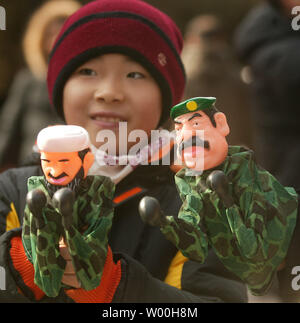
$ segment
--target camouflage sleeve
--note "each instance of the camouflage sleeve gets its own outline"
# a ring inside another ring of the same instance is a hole
[[[72,219],[73,223],[68,227],[64,228],[68,247],[77,278],[85,290],[91,290],[99,286],[103,271],[106,259],[108,247],[108,235],[111,228],[114,213],[112,200],[115,187],[113,183],[108,177],[98,176],[91,176],[86,179],[90,187],[85,193],[80,195],[75,202],[73,208],[73,215]],[[84,222],[88,228],[85,231],[79,230]]]
[[[210,244],[224,265],[246,283],[253,294],[260,295],[265,293],[271,285],[273,277],[286,255],[295,225],[297,212],[297,197],[294,189],[284,187],[269,173],[261,168],[255,163],[252,152],[247,151],[230,156],[223,165],[223,170],[229,181],[229,190],[235,203],[226,209],[216,193],[205,186],[206,179],[210,172],[206,171],[200,176],[194,178],[185,176],[183,172],[177,173],[175,179],[183,204],[177,217],[168,217],[171,224],[162,229],[162,230],[184,255],[192,260],[204,262],[209,244]]]
[[[33,215],[26,205],[23,227],[22,239],[27,258],[33,263],[35,271],[35,282],[48,296],[53,297],[57,296],[63,286],[62,279],[66,264],[60,253],[59,246],[59,239],[64,236],[78,281],[80,282],[82,288],[86,290],[92,290],[99,286],[101,279],[106,259],[108,247],[108,235],[111,228],[114,211],[112,199],[114,194],[114,185],[109,178],[101,176],[89,176],[80,183],[80,189],[72,206],[72,211],[66,219],[66,214],[62,214],[60,209],[55,206],[47,190],[44,178],[35,176],[28,179],[28,191],[35,189],[41,189],[47,198],[47,204],[43,207],[41,216],[42,222],[38,215]]]
[[[272,279],[279,266],[285,258],[296,222],[297,208],[297,195],[293,189],[284,187],[277,181],[275,177],[257,165],[254,160],[253,154],[247,154],[245,158],[238,159],[238,163],[234,161],[228,167],[225,171],[231,183],[231,191],[235,201],[234,205],[226,209],[222,212],[228,222],[232,236],[231,247],[233,251],[226,254],[220,253],[216,244],[214,246],[218,255],[225,265],[247,283],[249,288],[253,294],[259,295],[265,293],[271,285]]]
[[[170,240],[185,256],[202,263],[205,261],[208,251],[208,241],[203,224],[203,204],[201,199],[198,195],[187,182],[185,178],[176,177],[176,184],[183,203],[179,211],[178,216],[167,216],[168,224],[163,226],[161,230],[168,240]]]

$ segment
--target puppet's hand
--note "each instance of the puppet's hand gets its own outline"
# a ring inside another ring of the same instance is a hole
[[[185,218],[184,214],[180,213],[181,216],[165,216],[160,207],[159,201],[152,197],[146,196],[140,201],[139,208],[140,215],[143,221],[152,226],[159,226],[162,232],[168,240],[172,242],[185,256],[197,261],[204,262],[207,252],[207,246],[206,241],[203,240],[204,237],[198,227]]]
[[[141,217],[144,222],[150,225],[155,226],[160,226],[167,225],[168,221],[166,217],[163,213],[160,207],[159,201],[156,198],[148,196],[146,196],[140,201],[139,206],[139,212]]]
[[[26,202],[28,206],[30,211],[33,215],[35,219],[37,227],[37,228],[42,229],[45,225],[46,224],[45,220],[43,216],[43,208],[46,206],[47,202],[47,198],[43,191],[39,189],[36,189],[29,192],[28,193],[26,198]]]
[[[38,187],[38,188],[31,190],[27,195],[25,212],[23,224],[22,239],[27,258],[33,264],[34,270],[34,282],[39,287],[49,296],[56,296],[59,292],[61,281],[65,266],[65,261],[60,254],[57,246],[58,246],[59,239],[62,234],[61,216],[56,212],[47,199],[47,196],[45,191]]]
[[[214,170],[216,171],[211,172],[206,181],[207,186],[213,191],[215,191],[218,196],[223,203],[226,208],[233,206],[234,202],[234,201],[229,191],[229,184],[228,179],[224,172],[219,170]]]
[[[73,220],[73,206],[75,202],[75,195],[73,191],[71,189],[67,188],[62,188],[55,193],[52,200],[53,202],[54,207],[58,209],[62,217],[62,223],[65,230],[70,230]]]

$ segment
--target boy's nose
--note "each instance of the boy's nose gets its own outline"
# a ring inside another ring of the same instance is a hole
[[[95,100],[100,101],[104,101],[107,103],[118,102],[123,100],[124,99],[124,95],[122,86],[120,81],[112,79],[101,80],[101,84],[99,84],[95,90],[94,95]]]

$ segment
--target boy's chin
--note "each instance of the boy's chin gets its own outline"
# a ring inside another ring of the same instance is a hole
[[[119,157],[117,156],[127,155],[127,150],[121,151],[118,146],[116,147],[108,147],[107,144],[103,143],[98,143],[96,144],[92,143],[92,144],[94,147],[93,152],[99,155],[100,157],[102,154],[104,155],[114,156]]]

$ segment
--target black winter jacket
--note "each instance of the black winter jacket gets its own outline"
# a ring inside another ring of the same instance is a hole
[[[280,180],[283,185],[300,188],[300,174],[299,170],[300,158],[300,103],[299,99],[300,77],[299,69],[300,65],[300,32],[292,29],[292,19],[285,16],[270,5],[266,3],[253,9],[245,18],[237,29],[235,37],[235,45],[238,56],[244,63],[250,67],[252,79],[251,85],[252,93],[252,108],[253,124],[255,128],[255,143],[254,147],[258,162]]]
[[[138,210],[139,201],[145,194],[156,197],[159,201],[164,214],[174,215],[178,213],[181,203],[174,181],[174,175],[168,167],[162,166],[140,166],[117,185],[115,197],[121,197],[123,193],[137,187],[140,188],[140,192],[124,200],[117,203],[111,232],[108,240],[114,255],[114,260],[121,259],[122,273],[121,281],[114,296],[113,302],[138,303],[191,303],[214,302],[247,302],[247,294],[245,286],[232,274],[224,267],[211,250],[205,263],[201,264],[191,261],[185,261],[181,277],[181,290],[165,283],[164,280],[168,272],[171,261],[177,253],[176,248],[168,241],[164,237],[158,228],[144,224],[139,215]],[[39,166],[34,166],[8,170],[0,175],[0,192],[1,196],[0,209],[0,266],[4,267],[6,272],[6,291],[0,291],[0,303],[2,296],[2,301],[33,301],[30,291],[23,297],[16,292],[16,284],[23,284],[15,279],[14,270],[9,259],[9,242],[12,236],[20,235],[20,229],[12,230],[5,233],[6,227],[6,216],[10,210],[10,203],[13,202],[21,223],[25,204],[25,197],[27,192],[26,183],[28,177],[42,174]],[[73,302],[63,292],[55,300],[45,297],[40,301]]]

